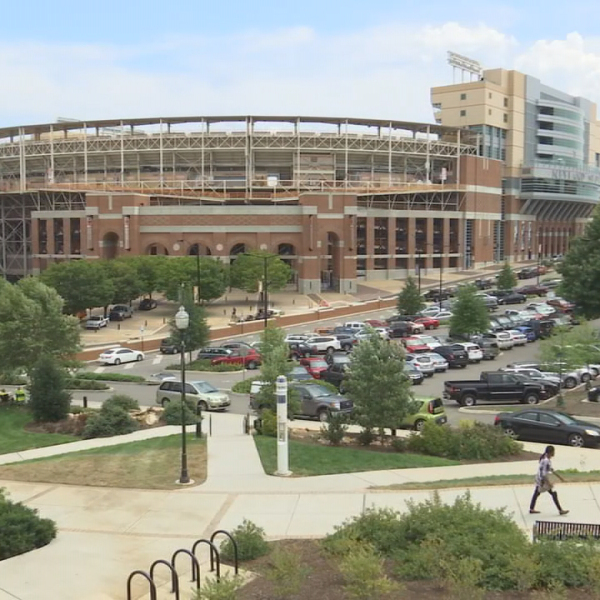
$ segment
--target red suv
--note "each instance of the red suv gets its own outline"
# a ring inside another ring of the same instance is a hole
[[[426,330],[434,329],[438,328],[440,324],[439,320],[433,317],[419,317],[414,319],[414,323],[424,325]]]
[[[216,357],[210,360],[212,365],[225,364],[235,364],[244,365],[245,368],[250,369],[256,369],[261,363],[261,356],[253,349],[242,352],[238,349],[234,350],[227,349],[227,353]]]
[[[308,357],[300,359],[300,364],[306,367],[307,371],[311,374],[314,379],[320,379],[323,372],[327,371],[329,367],[327,363],[323,358],[317,357]]]

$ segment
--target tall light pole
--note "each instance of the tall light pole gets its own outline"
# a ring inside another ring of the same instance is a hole
[[[421,259],[422,254],[422,250],[418,250],[417,252],[418,256],[417,270],[418,280],[418,286],[419,296],[421,293],[421,263],[422,257]]]
[[[268,261],[279,256],[280,255],[274,254],[263,254],[245,253],[249,256],[259,259],[263,260],[263,284],[262,288],[263,298],[263,314],[264,328],[267,329],[268,313]]]
[[[198,304],[200,304],[200,245],[197,243],[193,244],[187,240],[182,239],[177,241],[180,243],[188,243],[190,250],[195,244],[196,248],[196,278],[198,298]]]
[[[442,294],[443,272],[443,249],[444,251],[443,245],[440,249],[440,258],[439,281],[439,306],[440,312],[442,309]]]
[[[188,472],[187,459],[186,428],[186,397],[185,388],[186,384],[185,369],[185,333],[189,326],[189,315],[182,304],[175,316],[175,324],[177,329],[180,333],[181,345],[181,421],[182,434],[181,441],[181,470],[180,477],[177,483],[182,485],[186,485],[191,483]]]

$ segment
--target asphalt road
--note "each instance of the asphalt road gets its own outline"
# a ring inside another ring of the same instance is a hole
[[[445,380],[460,379],[478,379],[482,371],[499,369],[514,361],[531,360],[537,358],[539,342],[533,342],[525,346],[502,352],[495,360],[472,365],[464,369],[452,369],[425,379],[421,385],[413,387],[417,396],[441,396]],[[102,372],[115,372],[139,375],[149,378],[153,374],[164,371],[169,364],[179,363],[180,359],[179,355],[162,355],[158,353],[148,353],[144,361],[116,366],[104,366],[97,363],[89,363],[86,368],[91,371]],[[155,404],[157,386],[119,383],[110,383],[114,391],[108,392],[74,392],[74,399],[80,399],[85,395],[91,400],[101,401],[114,392],[132,395],[143,407]],[[221,390],[230,390],[233,384],[245,378],[250,378],[256,375],[255,371],[212,373],[198,373],[188,372],[188,380],[199,379],[206,380]],[[477,414],[473,416],[459,411],[456,403],[446,403],[449,422],[455,424],[464,419],[476,419],[485,422],[493,422],[494,415]],[[325,320],[291,327],[286,330],[290,333],[308,333],[313,331],[315,327],[341,323],[339,318]],[[245,414],[248,410],[248,396],[232,394],[230,412]],[[383,319],[395,313],[393,308],[354,316],[353,321],[362,318]],[[259,340],[259,334],[250,334],[235,339],[251,342]],[[448,332],[445,327],[429,332],[435,335],[446,336]],[[535,283],[535,279],[519,281],[520,285]],[[492,411],[498,405],[487,403]],[[500,307],[498,313],[504,313],[505,307]],[[518,308],[523,305],[515,305],[507,308]]]

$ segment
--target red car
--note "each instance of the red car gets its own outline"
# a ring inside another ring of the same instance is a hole
[[[370,319],[372,320],[365,320],[364,323],[374,328],[381,327],[387,328],[388,327],[388,323],[384,321],[375,319]]]
[[[402,340],[402,344],[403,344],[407,352],[413,354],[426,353],[431,352],[430,347],[426,345],[418,338],[407,337]]]
[[[239,349],[237,350],[230,350],[227,354],[216,357],[210,360],[212,365],[225,364],[235,364],[244,365],[245,368],[250,369],[256,369],[261,363],[261,357],[256,350],[250,349],[242,353]]]
[[[300,364],[303,365],[312,376],[312,377],[316,379],[320,379],[323,372],[327,371],[328,367],[327,362],[323,358],[317,357],[308,357],[300,359]]]
[[[419,317],[414,320],[415,323],[424,325],[426,330],[436,329],[439,327],[440,323],[438,319],[431,317]]]

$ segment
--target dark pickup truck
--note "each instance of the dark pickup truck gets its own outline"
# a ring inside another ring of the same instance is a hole
[[[479,380],[457,380],[444,382],[443,399],[454,400],[462,406],[474,406],[478,400],[486,400],[501,403],[509,401],[518,401],[524,404],[535,404],[548,397],[548,393],[541,384],[531,381],[523,381],[509,373],[497,372],[482,372]]]

